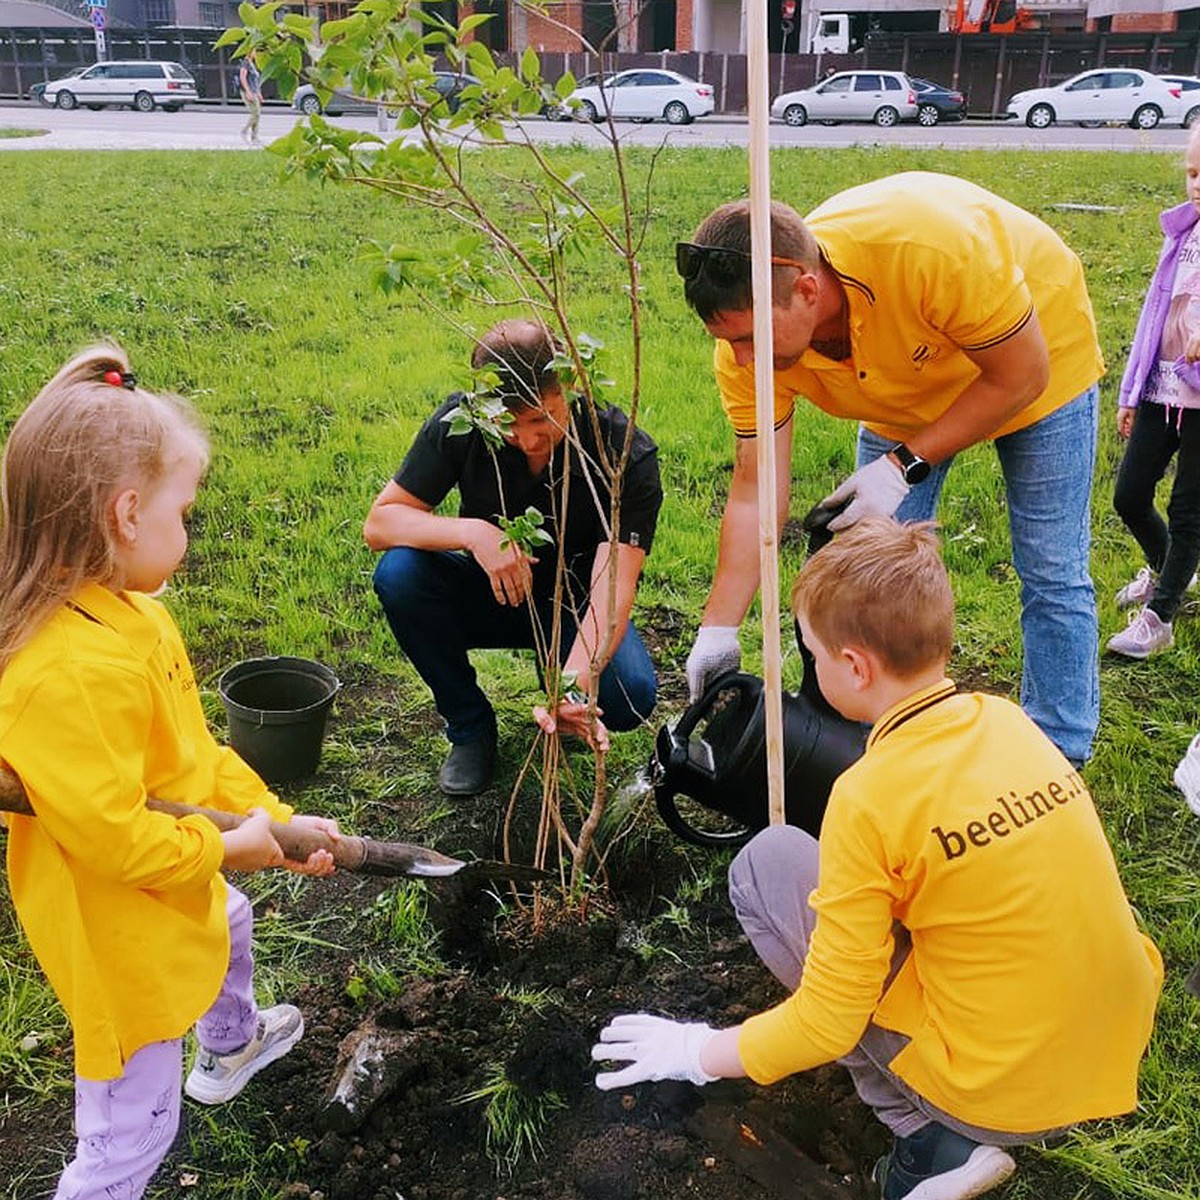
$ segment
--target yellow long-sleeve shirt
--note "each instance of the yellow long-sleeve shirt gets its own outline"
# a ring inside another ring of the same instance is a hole
[[[227,968],[229,951],[220,834],[200,816],[178,820],[146,809],[146,796],[244,812],[259,805],[286,822],[292,812],[232,750],[218,746],[206,725],[191,665],[176,626],[163,605],[138,593],[114,593],[93,584],[55,614],[15,656],[0,679],[0,760],[21,779],[37,816],[10,818],[7,862],[13,900],[30,944],[73,1025],[77,1074],[95,1081],[117,1077],[130,1056],[145,1044],[181,1036],[215,1000]]]
[[[878,719],[863,755],[835,784],[821,829],[819,884],[810,901],[818,917],[799,988],[788,1000],[743,1024],[738,1047],[749,1076],[762,1083],[839,1058],[856,1044],[870,1020],[912,1038],[890,1068],[939,1108],[970,1124],[1005,1132],[1028,1133],[1129,1111],[1135,1106],[1138,1064],[1149,1038],[1162,978],[1162,961],[1152,942],[1138,931],[1099,818],[1082,778],[1018,707],[999,697],[955,693],[949,682],[915,694]],[[893,922],[910,931],[913,949],[884,994],[893,948]]]

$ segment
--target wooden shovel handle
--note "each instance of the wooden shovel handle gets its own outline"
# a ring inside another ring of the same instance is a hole
[[[344,834],[335,840],[320,830],[271,821],[271,832],[288,861],[303,863],[315,849],[325,849],[331,853],[338,868],[354,873],[395,876],[400,875],[432,875],[453,873],[464,864],[427,848],[399,842],[385,842]],[[201,815],[222,831],[236,829],[246,819],[243,815],[149,797],[147,808],[175,817]],[[0,812],[9,812],[27,816],[36,816],[21,782],[11,771],[0,767]]]

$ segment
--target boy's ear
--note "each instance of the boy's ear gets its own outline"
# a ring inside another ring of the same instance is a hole
[[[876,680],[878,664],[873,654],[861,647],[853,645],[845,645],[840,652],[844,660],[851,670],[853,682],[856,689],[863,690],[869,687]]]
[[[130,488],[118,493],[112,503],[111,510],[114,532],[119,540],[130,545],[136,542],[139,517],[139,495],[136,489]]]

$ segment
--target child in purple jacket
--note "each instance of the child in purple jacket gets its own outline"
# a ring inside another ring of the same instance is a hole
[[[1164,248],[1141,313],[1119,394],[1117,431],[1128,443],[1113,492],[1115,509],[1143,551],[1147,564],[1115,597],[1119,608],[1135,608],[1126,628],[1107,641],[1108,651],[1139,660],[1173,645],[1173,620],[1187,590],[1196,585],[1195,572],[1200,555],[1200,126],[1191,134],[1186,153],[1186,203],[1165,211],[1160,218],[1165,237]],[[1164,521],[1154,504],[1156,487],[1177,455],[1176,474]]]

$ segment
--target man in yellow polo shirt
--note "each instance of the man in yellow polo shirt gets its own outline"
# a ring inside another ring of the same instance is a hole
[[[1099,717],[1098,632],[1089,562],[1091,489],[1096,440],[1099,377],[1105,370],[1080,260],[1046,223],[979,186],[950,176],[912,171],[839,192],[803,218],[784,204],[772,205],[775,444],[781,526],[787,514],[795,398],[800,395],[830,414],[860,421],[856,471],[822,503],[845,508],[830,525],[836,532],[869,513],[919,521],[933,516],[953,455],[978,441],[994,441],[1004,478],[1015,568],[1021,580],[1024,657],[1021,705],[1062,751],[1077,766],[1088,758]],[[723,405],[737,437],[733,475],[722,523],[715,576],[686,672],[693,700],[716,675],[740,665],[738,630],[758,587],[757,474],[748,206],[741,201],[718,208],[676,252],[687,299],[716,341],[715,370]]]

